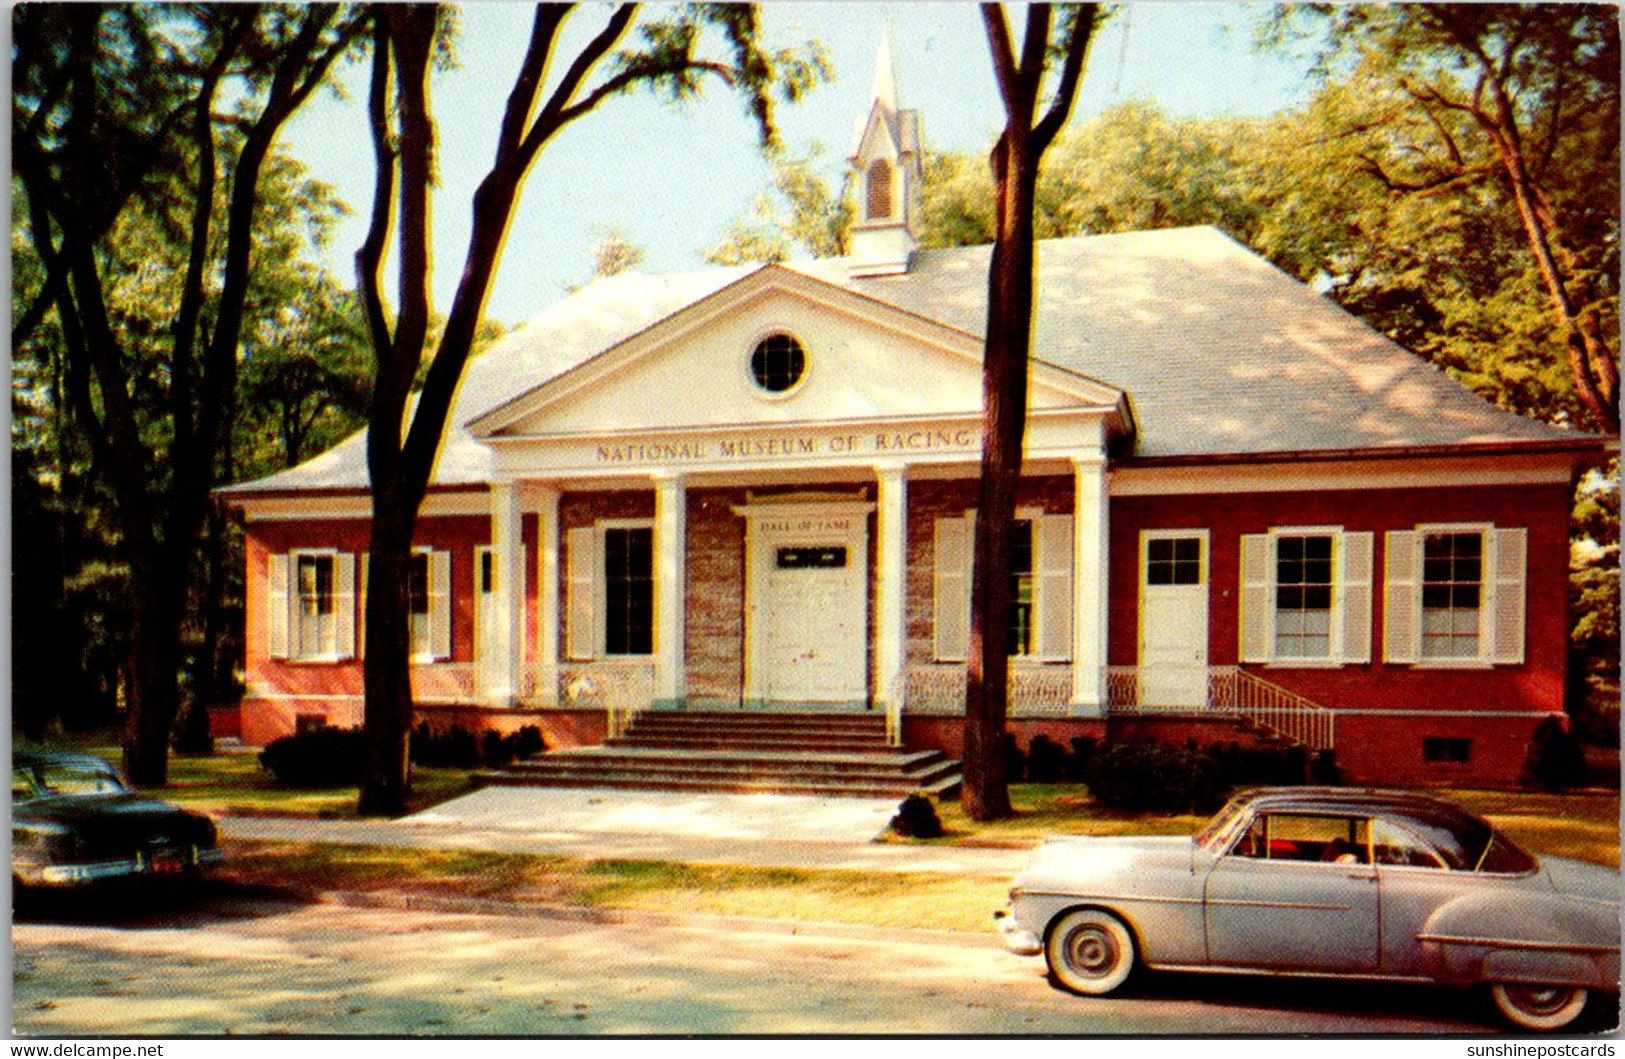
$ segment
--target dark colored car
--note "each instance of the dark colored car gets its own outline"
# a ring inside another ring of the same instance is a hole
[[[93,755],[19,750],[13,753],[12,808],[12,867],[14,886],[75,887],[110,880],[189,876],[220,860],[215,825],[205,816],[142,795],[130,789],[112,766]]]

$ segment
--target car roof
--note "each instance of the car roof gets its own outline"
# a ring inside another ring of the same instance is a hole
[[[1371,788],[1307,787],[1262,788],[1241,792],[1232,800],[1236,805],[1244,804],[1256,810],[1366,812],[1393,811],[1430,814],[1446,813],[1459,817],[1472,815],[1461,807],[1444,799],[1412,791]]]
[[[12,754],[12,766],[70,765],[99,767],[107,769],[114,769],[112,765],[98,756],[78,752],[45,750],[29,748],[14,748]]]

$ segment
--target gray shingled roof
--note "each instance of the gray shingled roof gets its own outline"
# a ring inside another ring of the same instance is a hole
[[[1039,308],[1033,355],[1129,392],[1139,426],[1134,455],[1168,457],[1461,445],[1571,438],[1577,435],[1498,409],[1215,229],[1200,227],[1042,241],[1039,247]],[[467,434],[462,425],[744,276],[751,268],[723,268],[661,276],[627,273],[598,280],[568,296],[470,362],[435,476],[444,486],[488,480],[489,452]],[[984,330],[989,246],[920,251],[906,275],[851,280],[838,260],[791,263],[793,269],[979,336]],[[366,487],[365,446],[360,434],[298,467],[228,490],[232,492]]]

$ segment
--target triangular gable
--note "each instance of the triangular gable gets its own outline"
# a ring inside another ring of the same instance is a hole
[[[792,269],[769,264],[467,423],[476,438],[553,436],[633,429],[675,429],[799,422],[833,422],[979,412],[983,339]],[[1030,404],[1035,409],[1127,409],[1122,391],[1049,364],[1033,363]],[[784,395],[764,394],[750,379],[748,363],[751,350],[765,335],[790,333],[808,349],[806,382]]]

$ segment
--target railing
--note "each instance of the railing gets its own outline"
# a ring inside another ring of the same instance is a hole
[[[559,674],[559,700],[561,705],[580,708],[606,710],[607,736],[613,738],[624,734],[638,714],[647,709],[654,696],[655,668],[652,664],[636,663],[600,663],[561,667]]]
[[[1204,683],[1199,674],[1116,666],[1107,668],[1107,701],[1109,711],[1144,713],[1178,713],[1209,712],[1242,717],[1312,749],[1334,749],[1334,715],[1331,710],[1299,694],[1235,666],[1206,668],[1205,693],[1189,693],[1188,687]],[[1177,689],[1187,689],[1183,695]]]
[[[1008,680],[1009,717],[1065,716],[1073,693],[1071,667],[1062,665],[1017,665],[1011,667]],[[931,665],[908,667],[906,701],[909,709],[927,712],[962,711],[965,699],[966,669],[963,665]]]
[[[1294,692],[1237,667],[1220,667],[1213,670],[1210,681],[1210,700],[1216,708],[1228,709],[1314,750],[1334,750],[1335,730],[1334,714],[1331,710]]]
[[[465,705],[480,702],[480,684],[477,665],[469,663],[430,663],[411,665],[411,681],[414,701],[424,703]]]

